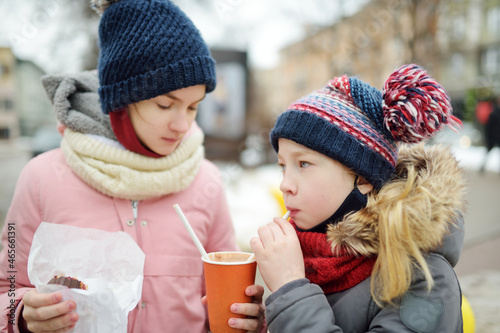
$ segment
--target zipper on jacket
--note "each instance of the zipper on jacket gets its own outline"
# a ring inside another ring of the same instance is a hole
[[[138,214],[138,205],[139,201],[136,201],[132,200],[131,202],[132,206],[134,221],[134,225],[136,225]]]

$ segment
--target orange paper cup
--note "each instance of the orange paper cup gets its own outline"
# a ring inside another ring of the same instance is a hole
[[[245,262],[252,254],[243,252],[213,252],[208,254],[210,261],[202,258],[204,264],[205,278],[210,329],[212,333],[241,332],[247,332],[243,330],[231,328],[228,324],[229,318],[245,318],[245,316],[232,313],[229,307],[234,303],[251,303],[253,299],[245,294],[245,289],[249,286],[255,284],[256,267],[256,263],[255,259]]]

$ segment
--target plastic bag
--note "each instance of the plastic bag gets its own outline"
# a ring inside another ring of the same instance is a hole
[[[109,232],[101,230],[54,224],[42,222],[34,236],[28,260],[28,275],[31,283],[42,293],[61,292],[64,300],[74,300],[77,305],[76,312],[79,316],[79,320],[74,328],[73,332],[91,333],[96,332],[127,332],[127,314],[136,306],[141,297],[145,256],[143,252],[130,236],[123,231]],[[61,274],[78,279],[88,286],[88,290],[72,289],[59,285],[47,285],[49,280]]]

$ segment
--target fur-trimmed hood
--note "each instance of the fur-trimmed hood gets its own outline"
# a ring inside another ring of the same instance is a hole
[[[367,206],[361,210],[346,217],[345,221],[329,227],[327,235],[332,244],[332,250],[345,249],[352,253],[367,256],[378,255],[396,239],[402,247],[409,247],[405,240],[411,238],[415,240],[414,244],[423,252],[440,252],[454,266],[458,260],[463,243],[463,226],[462,213],[464,209],[466,180],[462,171],[449,148],[441,145],[430,146],[418,145],[401,146],[394,176],[384,187],[374,194],[369,195]],[[382,218],[387,223],[381,223]]]

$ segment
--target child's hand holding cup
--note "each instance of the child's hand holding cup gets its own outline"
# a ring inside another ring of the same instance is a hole
[[[255,258],[252,253],[239,252],[235,251],[231,252],[217,252],[207,253],[178,204],[174,204],[174,208],[187,230],[200,253],[204,264],[205,280],[207,295],[207,301],[210,329],[212,333],[223,333],[246,332],[243,330],[231,328],[228,323],[230,318],[245,318],[245,316],[233,313],[230,310],[231,305],[235,303],[252,303],[252,297],[245,294],[245,289],[249,286],[254,285],[257,265]]]
[[[243,330],[231,328],[228,323],[229,319],[237,317],[245,318],[245,316],[236,314],[230,311],[231,305],[235,303],[252,303],[252,297],[246,295],[245,290],[248,286],[253,285],[255,281],[256,269],[256,262],[255,258],[251,259],[251,254],[243,252],[214,252],[208,254],[208,258],[202,257],[204,266],[207,295],[207,301],[210,329],[212,333],[241,332],[247,332]]]

